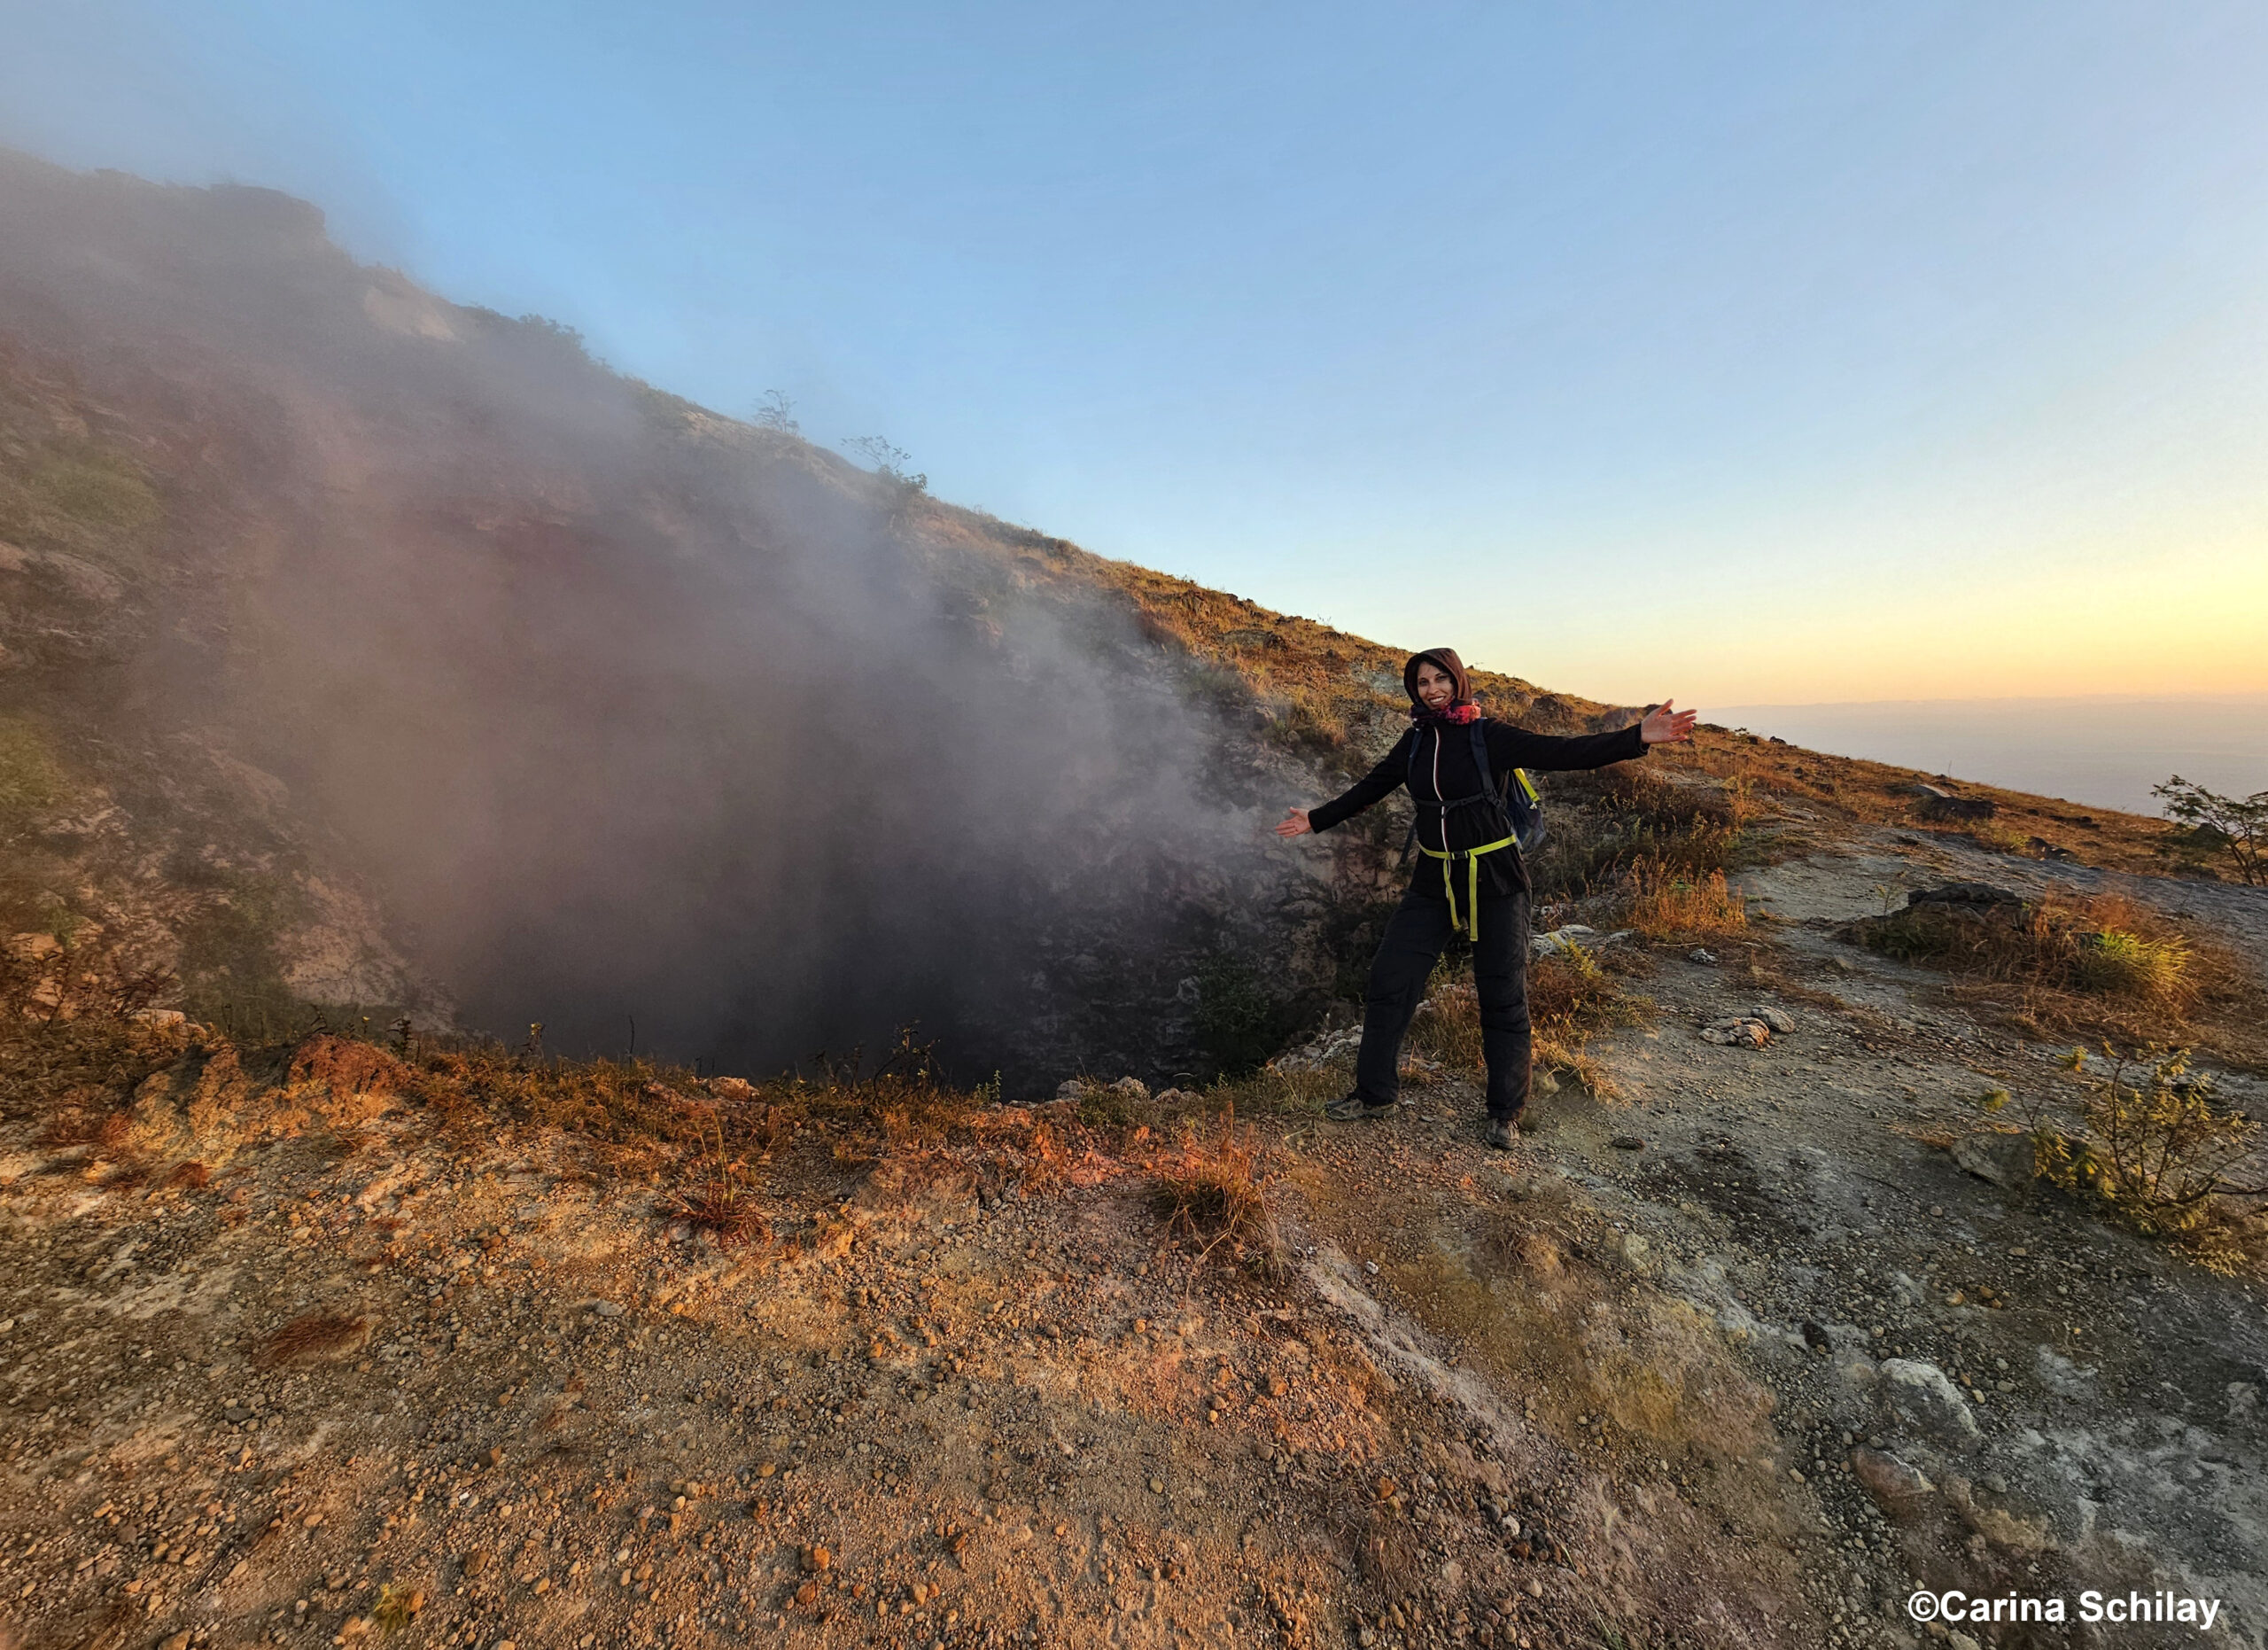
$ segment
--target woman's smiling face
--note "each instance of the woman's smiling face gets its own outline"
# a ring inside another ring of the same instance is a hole
[[[1455,698],[1455,684],[1452,676],[1428,661],[1419,665],[1416,677],[1416,688],[1419,698],[1428,710],[1438,712],[1449,707]]]

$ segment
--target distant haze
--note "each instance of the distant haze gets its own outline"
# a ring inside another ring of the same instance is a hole
[[[2148,815],[2161,811],[2150,788],[2174,774],[2217,790],[2243,796],[2268,789],[2268,694],[2218,697],[2016,697],[1709,707],[1704,718],[1836,754],[1884,762]]]

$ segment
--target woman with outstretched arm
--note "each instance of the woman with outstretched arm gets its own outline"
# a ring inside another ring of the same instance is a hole
[[[1425,985],[1451,933],[1463,930],[1471,938],[1487,1074],[1488,1145],[1509,1149],[1530,1089],[1531,1033],[1526,996],[1530,890],[1506,796],[1495,781],[1519,767],[1542,771],[1592,769],[1642,757],[1650,744],[1689,740],[1696,716],[1666,701],[1632,726],[1610,734],[1560,737],[1535,734],[1480,716],[1458,654],[1442,647],[1412,656],[1402,673],[1412,726],[1370,774],[1334,800],[1309,811],[1292,807],[1275,830],[1285,839],[1328,829],[1406,785],[1417,807],[1415,842],[1419,850],[1410,887],[1388,924],[1370,974],[1354,1091],[1326,1106],[1326,1116],[1339,1122],[1386,1116],[1397,1101],[1399,1050]]]

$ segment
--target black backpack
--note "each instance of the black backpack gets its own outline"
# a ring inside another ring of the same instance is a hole
[[[1418,799],[1415,784],[1420,739],[1413,739],[1410,764],[1410,789],[1413,802],[1441,808],[1445,817],[1449,809],[1494,803],[1506,820],[1505,834],[1513,838],[1523,855],[1531,852],[1545,840],[1546,824],[1541,796],[1523,768],[1511,768],[1501,782],[1494,777],[1483,731],[1487,719],[1483,718],[1468,724],[1474,761],[1483,789],[1472,796],[1429,803]],[[1414,818],[1402,855],[1405,860],[1415,843]]]

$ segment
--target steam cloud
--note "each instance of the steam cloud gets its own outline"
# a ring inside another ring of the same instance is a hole
[[[0,330],[76,369],[118,407],[169,505],[154,601],[168,610],[128,676],[150,726],[198,731],[286,782],[296,811],[377,886],[416,959],[454,993],[467,1022],[508,1035],[540,1018],[559,1048],[640,1047],[755,1070],[882,1042],[917,1021],[965,1076],[1001,1069],[1028,1089],[1077,1060],[1165,1075],[1191,1059],[1186,968],[1285,872],[1257,843],[1261,818],[1219,767],[1223,731],[1177,695],[1118,611],[1028,588],[982,524],[948,511],[917,531],[893,518],[890,493],[799,443],[707,416],[594,366],[556,330],[450,306],[332,247],[313,207],[260,190],[165,190],[108,175],[84,179],[19,158],[0,163]]]

